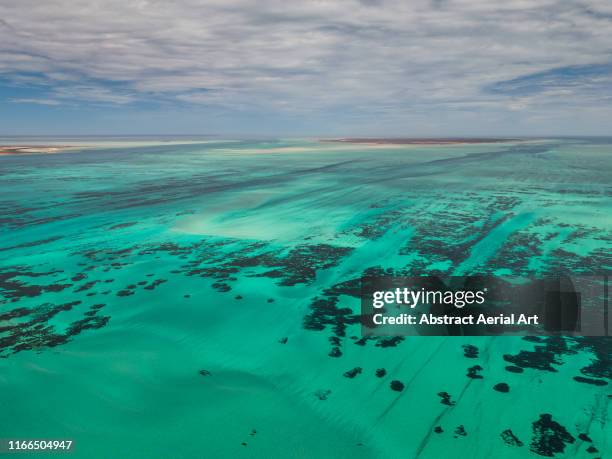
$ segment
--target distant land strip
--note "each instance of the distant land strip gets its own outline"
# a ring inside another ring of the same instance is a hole
[[[75,148],[75,146],[67,146],[55,145],[51,146],[47,145],[32,145],[6,146],[0,145],[0,155],[8,155],[31,154],[49,154],[62,152],[71,149]]]
[[[497,143],[517,141],[521,139],[513,138],[337,138],[333,139],[322,139],[323,141],[332,142],[358,143],[363,144],[378,144],[383,145],[387,144],[392,145],[441,145],[464,144]]]

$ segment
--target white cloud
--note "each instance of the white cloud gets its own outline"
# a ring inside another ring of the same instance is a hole
[[[21,98],[12,98],[8,100],[13,103],[29,104],[44,105],[54,106],[57,105],[61,105],[61,102],[53,99],[43,99]]]
[[[125,104],[139,100],[168,101],[236,109],[260,109],[306,113],[318,113],[340,107],[383,112],[390,116],[404,116],[408,113],[448,110],[524,111],[536,106],[541,111],[549,104],[556,106],[562,101],[579,106],[602,104],[596,97],[584,97],[593,91],[578,81],[563,93],[543,91],[525,98],[487,91],[491,85],[534,73],[570,66],[609,63],[612,55],[612,9],[608,0],[512,0],[500,3],[483,0],[409,1],[366,1],[340,0],[296,1],[264,0],[260,1],[178,0],[173,2],[110,0],[79,2],[67,0],[22,0],[0,4],[0,74],[11,80],[43,77],[53,99]]]

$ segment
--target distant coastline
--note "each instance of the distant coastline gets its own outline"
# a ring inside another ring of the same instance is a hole
[[[107,139],[96,137],[86,137],[81,138],[77,137],[70,139],[52,139],[38,140],[42,143],[29,143],[29,141],[15,138],[0,140],[6,144],[0,144],[0,156],[11,155],[46,154],[50,154],[70,152],[76,152],[98,148],[121,148],[166,145],[198,144],[205,143],[230,143],[230,140],[169,140],[146,140],[146,138],[139,140],[124,138],[116,138],[114,137]]]
[[[0,155],[13,155],[36,154],[48,154],[59,153],[71,149],[75,148],[75,146],[49,145],[0,145]]]
[[[496,143],[519,141],[521,139],[513,138],[338,138],[334,139],[320,139],[327,142],[338,142],[364,144],[391,145],[444,145],[467,144]]]
[[[46,154],[53,154],[99,147],[113,148],[181,144],[192,144],[222,142],[232,143],[231,139],[214,141],[210,140],[191,141],[177,140],[151,141],[119,140],[90,142],[86,140],[78,143],[73,141],[53,143],[53,141],[43,144],[12,143],[0,146],[0,156],[15,155]],[[428,146],[499,143],[520,141],[525,139],[513,138],[394,138],[376,138],[372,137],[364,138],[354,138],[320,138],[319,142],[328,142],[340,144],[355,144],[368,145],[372,147],[399,147],[403,145]],[[293,149],[285,149],[288,151]]]

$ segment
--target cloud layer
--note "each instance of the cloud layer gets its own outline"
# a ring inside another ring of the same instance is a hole
[[[281,1],[109,0],[81,2],[62,0],[0,2],[0,79],[13,88],[35,90],[38,96],[8,97],[3,103],[133,106],[145,104],[213,113],[272,113],[280,117],[310,117],[324,123],[350,124],[353,128],[385,122],[392,127],[414,122],[423,131],[439,129],[440,124],[460,118],[476,124],[481,117],[501,123],[512,121],[516,112],[545,129],[556,123],[568,123],[574,116],[609,117],[612,98],[612,3],[606,0],[512,0],[504,2],[481,0],[384,1],[380,0]]]

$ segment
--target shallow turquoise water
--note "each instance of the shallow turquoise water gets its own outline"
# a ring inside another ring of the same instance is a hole
[[[423,458],[458,457],[606,457],[610,450],[610,339],[545,338],[538,341],[506,337],[411,337],[398,342],[360,339],[355,281],[366,271],[396,274],[537,274],[555,272],[590,274],[610,273],[612,141],[597,139],[550,139],[517,143],[418,147],[378,147],[299,140],[212,142],[198,144],[100,148],[62,154],[0,157],[0,438],[69,438],[75,441],[74,457],[337,457]],[[401,393],[389,388],[394,379],[405,384]],[[503,394],[492,387],[506,382],[511,390]],[[353,379],[343,375],[356,367]],[[386,376],[374,375],[382,367]]]

